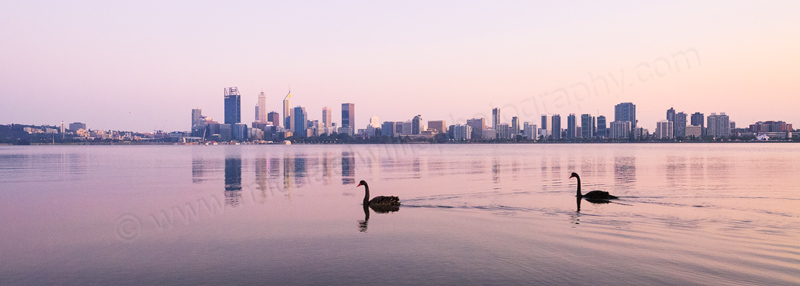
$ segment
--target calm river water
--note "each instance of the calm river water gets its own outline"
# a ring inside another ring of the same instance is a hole
[[[575,285],[718,284],[800,285],[800,144],[531,144],[519,145],[135,146],[0,146],[0,284],[98,284],[121,285],[176,284],[338,284],[345,285],[490,284],[499,285],[566,284]],[[371,195],[398,195],[403,203],[398,212],[379,213],[361,208],[365,188],[356,186],[361,179],[369,183]],[[584,192],[599,188],[620,197],[611,204],[575,203],[576,180],[568,178],[572,171],[581,174]]]

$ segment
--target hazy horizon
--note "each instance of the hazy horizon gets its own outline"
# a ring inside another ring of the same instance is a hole
[[[800,3],[793,1],[752,2],[738,1],[643,3],[634,1],[546,3],[514,2],[355,2],[222,2],[212,3],[143,1],[115,3],[104,2],[84,3],[11,1],[0,12],[0,34],[8,43],[0,48],[0,77],[4,103],[0,109],[0,124],[48,124],[83,122],[91,129],[189,131],[191,108],[200,108],[206,116],[223,121],[223,88],[236,85],[242,94],[242,123],[252,123],[258,92],[266,92],[269,111],[282,112],[281,101],[291,87],[291,106],[304,105],[311,120],[320,120],[322,107],[332,107],[334,123],[340,124],[341,103],[350,102],[356,105],[356,128],[364,128],[373,115],[384,121],[405,121],[420,113],[424,120],[446,120],[448,124],[463,123],[469,118],[483,116],[490,120],[492,107],[499,107],[506,123],[513,116],[539,125],[541,113],[562,114],[562,123],[569,113],[603,115],[613,120],[613,106],[623,101],[636,103],[639,125],[652,131],[671,106],[678,112],[725,113],[741,128],[756,121],[781,120],[798,125],[800,118],[794,107],[800,105],[800,40],[796,35],[800,28]]]

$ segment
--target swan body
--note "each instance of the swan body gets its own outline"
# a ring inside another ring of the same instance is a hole
[[[612,195],[605,191],[598,191],[600,190],[591,191],[585,194],[581,194],[581,182],[580,178],[578,174],[573,172],[569,178],[577,178],[577,193],[576,197],[579,199],[584,198],[591,202],[594,201],[607,201],[613,199],[618,199],[618,197]]]
[[[385,207],[400,206],[400,201],[398,197],[394,196],[377,196],[369,200],[369,187],[367,183],[363,180],[361,180],[357,187],[364,185],[365,189],[365,194],[363,202],[363,206],[368,206],[374,209],[380,207]]]

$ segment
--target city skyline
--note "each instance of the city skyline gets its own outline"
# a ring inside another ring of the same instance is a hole
[[[795,52],[800,46],[795,34],[800,28],[800,18],[793,16],[800,4],[789,0],[755,4],[731,1],[694,3],[511,3],[475,3],[459,6],[452,2],[390,4],[386,3],[264,3],[208,4],[176,2],[156,4],[147,2],[131,3],[124,7],[110,3],[99,5],[54,2],[44,5],[12,1],[0,12],[1,34],[16,44],[0,46],[0,82],[4,87],[0,123],[57,124],[61,122],[85,122],[99,129],[186,131],[186,110],[201,108],[206,115],[222,122],[225,110],[219,103],[219,87],[238,86],[241,95],[242,123],[253,122],[259,92],[265,92],[267,111],[281,112],[281,101],[290,87],[296,96],[291,107],[305,105],[312,119],[318,119],[320,108],[351,101],[360,107],[354,126],[365,126],[372,115],[385,120],[405,120],[417,114],[458,124],[475,117],[491,118],[491,107],[501,107],[504,123],[517,116],[520,122],[537,122],[541,114],[586,114],[612,116],[614,103],[636,102],[638,123],[652,129],[670,106],[690,114],[726,111],[736,123],[776,119],[799,123],[800,117],[791,107],[800,104],[800,56]],[[753,108],[753,100],[780,103],[779,107]],[[236,21],[218,18],[219,14],[235,15]]]

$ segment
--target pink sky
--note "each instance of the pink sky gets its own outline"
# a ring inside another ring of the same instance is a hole
[[[297,1],[213,3],[145,1],[123,3],[13,1],[0,10],[0,33],[5,42],[0,48],[1,123],[48,124],[81,121],[92,129],[188,131],[191,108],[202,108],[205,114],[221,121],[223,114],[223,87],[237,86],[242,93],[243,123],[252,122],[258,93],[264,90],[270,110],[281,111],[281,100],[291,85],[293,105],[305,106],[311,119],[321,119],[321,108],[329,105],[337,115],[343,102],[356,103],[356,126],[365,126],[373,115],[382,120],[405,121],[420,113],[425,120],[445,119],[451,125],[475,116],[490,117],[492,107],[500,107],[506,120],[515,115],[538,124],[541,113],[589,113],[613,118],[613,105],[627,101],[636,103],[640,125],[652,130],[670,106],[687,113],[726,112],[739,127],[760,120],[781,120],[800,125],[800,36],[799,1],[744,2],[730,1],[643,3],[637,1],[544,3],[525,1],[491,2],[439,1],[378,2],[374,1]]]

